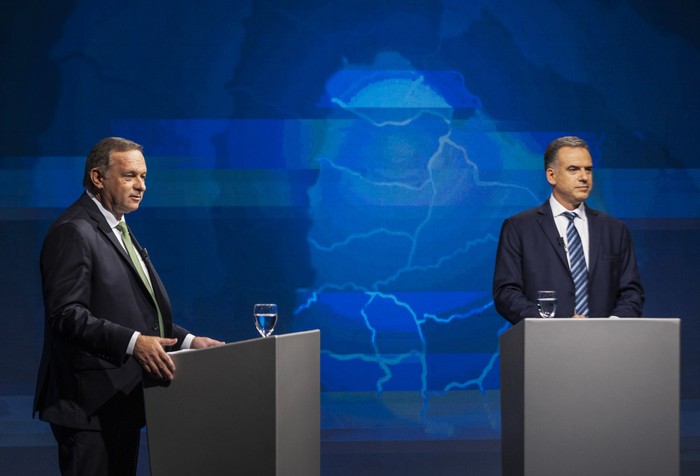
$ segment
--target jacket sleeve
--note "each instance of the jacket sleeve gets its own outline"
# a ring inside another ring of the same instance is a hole
[[[623,225],[620,235],[621,242],[620,247],[622,251],[620,255],[619,268],[619,282],[617,283],[617,289],[615,305],[611,315],[619,317],[640,317],[642,313],[644,298],[644,292],[640,276],[638,269],[633,245],[631,235],[627,227]]]
[[[536,305],[527,299],[525,293],[524,277],[522,271],[523,264],[522,249],[522,242],[511,219],[506,219],[502,226],[498,245],[493,282],[493,295],[495,308],[499,314],[514,325],[527,317],[538,316],[538,311]]]

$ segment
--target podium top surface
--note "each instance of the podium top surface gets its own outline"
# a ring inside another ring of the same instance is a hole
[[[514,326],[514,327],[523,323],[528,325],[535,324],[533,325],[544,324],[550,322],[559,322],[584,323],[614,323],[618,324],[627,323],[669,323],[680,324],[680,318],[589,318],[585,319],[563,318],[546,318],[534,317],[524,319]]]
[[[551,318],[531,317],[524,319],[528,321],[578,321],[576,322],[597,321],[625,322],[646,321],[659,321],[680,320],[679,318],[671,317],[642,317],[634,318],[626,317],[622,318],[606,317],[591,317],[584,319],[576,319],[568,317],[560,318],[555,317]]]
[[[661,333],[665,330],[678,334],[680,330],[681,319],[677,318],[592,318],[584,319],[562,318],[526,318],[513,326],[501,335],[501,339],[508,335],[528,335],[539,334],[558,335],[562,333],[571,337],[587,335],[606,335],[611,334],[620,336],[625,335],[646,334],[657,331]]]
[[[264,341],[270,342],[282,339],[293,339],[316,334],[320,334],[320,330],[316,329],[314,330],[304,331],[293,333],[274,335],[276,334],[266,337],[257,337],[240,341],[228,342],[219,347],[225,347],[247,345],[260,343]],[[185,349],[169,352],[170,355],[174,355],[205,351],[218,348],[216,347],[208,347],[210,348],[196,349]]]

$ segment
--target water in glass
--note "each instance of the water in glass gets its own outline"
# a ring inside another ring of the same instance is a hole
[[[539,313],[542,318],[550,318],[555,316],[557,304],[556,293],[555,291],[538,291],[537,301],[537,305]]]
[[[254,307],[254,313],[255,325],[259,333],[264,337],[271,335],[274,330],[278,316],[277,304],[256,304]]]

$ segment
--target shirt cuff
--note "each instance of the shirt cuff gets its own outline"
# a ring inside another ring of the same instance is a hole
[[[194,340],[195,336],[191,334],[188,334],[184,339],[182,345],[181,344],[181,349],[189,349],[191,345],[193,340]]]
[[[133,355],[133,351],[137,340],[141,333],[137,331],[135,331],[130,340],[126,351],[127,355]]]

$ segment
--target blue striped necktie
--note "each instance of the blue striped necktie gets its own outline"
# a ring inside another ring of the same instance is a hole
[[[575,213],[566,211],[564,215],[570,220],[566,231],[571,274],[574,282],[575,290],[575,314],[587,316],[589,312],[588,305],[588,272],[587,268],[581,240],[578,232],[574,224],[574,220],[579,216]]]

